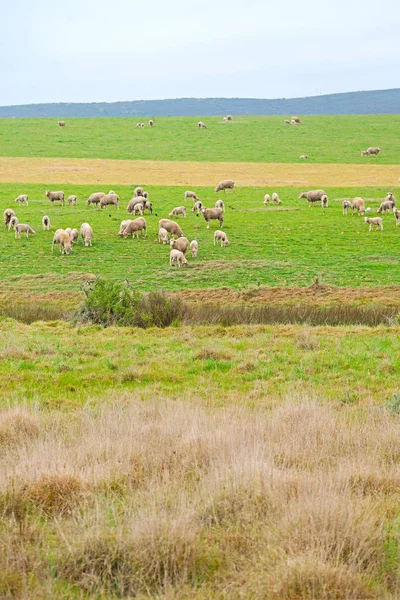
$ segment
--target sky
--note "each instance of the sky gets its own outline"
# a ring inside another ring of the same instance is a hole
[[[26,104],[48,102],[100,102],[187,97],[239,97],[270,98],[295,97],[351,91],[393,88],[400,87],[400,0],[251,0],[243,1],[202,0],[66,0],[0,0],[2,6],[0,46],[0,105]]]

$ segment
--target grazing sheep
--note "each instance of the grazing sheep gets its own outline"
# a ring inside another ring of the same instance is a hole
[[[222,231],[218,230],[216,230],[214,234],[214,245],[215,245],[220,242],[221,246],[227,246],[229,243],[226,233]]]
[[[170,241],[170,245],[171,249],[176,249],[180,251],[185,255],[189,246],[189,242],[187,238],[183,236],[176,239],[171,239]]]
[[[3,214],[3,216],[4,226],[7,227],[11,218],[16,215],[13,209],[6,209]]]
[[[142,129],[146,126],[145,125],[144,123],[141,123],[141,127]]]
[[[63,207],[65,198],[64,192],[62,191],[50,192],[52,191],[46,190],[45,194],[53,204],[56,201],[60,201],[62,205]]]
[[[299,159],[303,160],[307,160],[308,159],[308,155],[302,154],[304,155],[300,155]]]
[[[264,205],[268,205],[270,203],[270,199],[271,199],[269,194],[265,194],[264,199]]]
[[[328,207],[328,197],[326,194],[322,196],[321,201],[321,207],[326,208]]]
[[[105,194],[101,192],[97,192],[90,195],[86,203],[87,203],[87,205],[93,204],[97,205],[100,203],[101,199],[105,197]]]
[[[277,204],[279,205],[283,203],[282,202],[280,199],[278,194],[277,193],[273,193],[272,196],[272,201]]]
[[[352,206],[352,211],[353,215],[356,209],[359,215],[363,215],[365,212],[365,204],[364,199],[360,197],[357,197],[353,199]]]
[[[223,201],[220,199],[218,200],[217,200],[215,204],[215,208],[220,208],[224,211],[225,210],[225,206]]]
[[[88,246],[92,246],[93,230],[91,226],[87,223],[86,222],[81,225],[80,229],[80,233],[82,240],[83,244],[87,247]]]
[[[376,230],[380,229],[382,232],[383,228],[383,222],[382,218],[378,217],[373,218],[365,217],[364,216],[364,221],[369,224],[369,231],[371,231],[375,228]]]
[[[228,121],[227,117],[223,117],[223,121],[224,123],[228,122]]]
[[[198,123],[198,128],[201,129],[207,129],[207,127],[204,122],[200,121]]]
[[[78,243],[79,235],[79,233],[77,229],[75,228],[70,232],[70,236],[72,244],[77,243]]]
[[[151,118],[148,123],[150,127],[153,127],[154,126],[154,122]]]
[[[68,227],[69,228],[65,228],[65,231],[70,235],[71,235],[72,229]]]
[[[160,227],[159,229],[158,236],[158,240],[160,243],[167,244],[169,241],[168,235],[168,231],[164,228]]]
[[[139,123],[137,123],[135,127],[137,128],[141,128],[141,124]]]
[[[123,220],[120,225],[120,229],[118,233],[119,236],[122,237],[124,231],[127,226],[131,221],[132,220]]]
[[[167,231],[170,235],[175,237],[179,237],[183,236],[183,233],[178,223],[168,219],[161,219],[159,222],[159,228],[163,228],[167,230]]]
[[[16,216],[12,216],[8,224],[8,231],[11,231],[11,229],[15,229],[15,227],[19,222],[19,220]]]
[[[174,216],[183,215],[184,218],[186,218],[186,207],[184,206],[178,206],[180,207],[175,207],[169,214],[170,217]]]
[[[345,199],[342,202],[342,207],[343,215],[347,215],[348,214],[348,210],[353,208],[351,200]]]
[[[303,198],[308,200],[309,206],[313,203],[320,201],[323,198],[321,197],[327,194],[324,190],[320,189],[321,190],[313,190],[301,193],[299,196],[299,200]]]
[[[393,202],[389,201],[390,200],[385,200],[384,203],[383,201],[377,210],[377,213],[381,213],[392,212],[394,206]]]
[[[293,118],[290,122],[292,126],[293,124],[294,126],[298,124],[297,121],[296,122]]]
[[[197,257],[198,249],[198,243],[196,240],[192,240],[190,243],[190,247],[191,253],[193,258]]]
[[[16,203],[26,204],[28,207],[28,195],[26,194],[21,194],[23,195],[19,195],[15,200]]]
[[[193,206],[191,210],[191,212],[196,213],[198,216],[200,212],[202,207],[203,207],[203,204],[199,199]]]
[[[15,238],[19,238],[21,237],[21,233],[25,233],[26,234],[26,238],[29,238],[29,234],[34,235],[35,235],[35,231],[27,224],[23,224],[17,223],[14,228],[15,232]]]
[[[139,197],[133,197],[129,202],[127,207],[127,211],[130,215],[131,214],[134,212],[134,207],[138,204],[142,204],[143,206],[143,200],[145,199],[141,196],[137,196]]]
[[[226,121],[232,121],[232,115],[227,115],[226,119],[228,120]]]
[[[135,198],[139,196],[143,196],[144,195],[144,191],[142,187],[136,187],[134,191],[134,195],[133,197]]]
[[[143,211],[147,210],[149,214],[152,214],[153,209],[153,205],[152,202],[146,200],[144,203],[143,207]]]
[[[55,233],[53,238],[52,247],[52,251],[53,253],[55,243],[60,245],[60,253],[69,255],[72,247],[72,242],[70,236],[66,231],[62,229],[58,229]]]
[[[170,267],[172,267],[174,263],[175,264],[179,267],[189,263],[182,252],[176,249],[172,249],[170,252]]]
[[[380,148],[378,147],[369,147],[367,150],[368,156],[374,155],[377,156],[380,152]]]
[[[42,220],[43,230],[50,230],[51,225],[50,222],[50,218],[47,216],[43,216]]]
[[[65,121],[58,121],[58,124],[60,128],[65,127]]]
[[[289,125],[291,124],[290,120],[285,119],[284,122],[284,124]]]
[[[397,227],[400,223],[400,210],[395,207],[394,206],[393,213],[395,215],[396,225]]]
[[[146,221],[142,216],[138,218],[130,221],[126,227],[123,233],[123,237],[126,238],[130,235],[134,238],[136,233],[136,237],[139,237],[139,230],[142,238],[144,233],[145,238],[147,234],[147,230]]]
[[[185,201],[189,198],[190,198],[194,201],[193,202],[200,200],[199,199],[195,192],[191,191],[185,191],[184,196],[184,201]]]
[[[135,216],[138,215],[143,216],[144,207],[143,203],[136,203],[133,207],[133,211],[132,211]]]
[[[67,203],[68,201],[68,205],[76,205],[77,203],[77,196],[75,195],[70,195],[68,198]]]
[[[368,151],[361,151],[361,156],[369,156],[369,155]]]
[[[215,191],[217,193],[220,191],[224,191],[225,193],[227,189],[230,189],[234,191],[235,182],[232,180],[223,180],[216,186]]]
[[[224,212],[223,210],[219,208],[209,209],[203,206],[201,210],[202,213],[205,220],[207,224],[207,229],[209,228],[211,219],[212,220],[219,220],[220,225],[221,229],[223,227],[224,217]]]
[[[396,199],[392,192],[388,192],[387,196],[385,197],[385,201],[390,201],[395,207],[396,203]]]
[[[101,209],[105,206],[111,206],[111,205],[115,206],[119,211],[119,197],[117,194],[113,193],[112,194],[108,194],[101,198],[100,203],[100,209]]]
[[[301,124],[301,122],[300,118],[296,116],[292,116],[291,120],[295,122],[297,124]]]

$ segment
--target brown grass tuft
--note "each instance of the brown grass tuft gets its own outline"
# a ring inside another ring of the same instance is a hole
[[[31,504],[49,514],[56,514],[65,515],[71,513],[81,502],[83,494],[83,485],[80,479],[74,475],[54,473],[55,474],[43,475],[38,479],[24,485],[21,491],[21,496],[27,503]]]
[[[12,408],[0,414],[0,448],[4,448],[21,444],[28,443],[39,435],[39,427],[38,420],[30,413],[25,409],[17,407],[18,408]]]

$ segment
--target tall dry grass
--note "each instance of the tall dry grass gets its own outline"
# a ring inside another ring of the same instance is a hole
[[[9,408],[0,417],[0,597],[114,597],[312,599],[394,597],[400,589],[398,508],[400,499],[400,418],[381,408],[332,407],[303,399],[292,399],[272,410],[239,408],[207,409],[183,402],[147,403],[126,397],[100,410],[87,408],[76,414]]]

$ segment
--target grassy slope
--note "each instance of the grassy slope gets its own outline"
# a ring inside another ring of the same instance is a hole
[[[87,206],[84,201],[93,188],[64,186],[65,193],[78,193],[78,207],[51,206],[43,194],[45,186],[32,186],[1,185],[0,190],[0,210],[14,207],[21,222],[28,222],[38,232],[34,238],[17,240],[3,228],[0,232],[2,259],[0,263],[0,280],[22,275],[57,274],[55,278],[39,280],[39,291],[61,291],[67,289],[66,275],[72,273],[89,273],[121,279],[127,277],[142,289],[172,289],[230,286],[241,287],[249,285],[298,286],[310,285],[314,277],[322,273],[325,284],[341,286],[400,285],[400,274],[398,244],[400,231],[395,226],[393,215],[384,215],[384,232],[370,233],[362,218],[342,215],[341,203],[332,199],[350,196],[354,191],[350,189],[327,189],[331,200],[330,207],[324,211],[318,206],[308,207],[305,200],[298,200],[298,189],[278,189],[284,204],[280,207],[264,208],[262,201],[265,190],[254,188],[240,189],[234,194],[226,195],[225,230],[231,242],[230,246],[223,248],[213,245],[214,224],[207,230],[203,218],[189,213],[186,219],[179,220],[188,239],[198,238],[200,255],[185,269],[169,269],[168,248],[156,242],[159,218],[167,216],[173,207],[182,204],[183,188],[148,188],[158,216],[146,216],[148,227],[148,239],[122,239],[117,236],[120,221],[127,217],[125,208],[133,190],[126,188],[116,188],[122,199],[121,210],[100,211]],[[45,213],[50,216],[54,231],[58,227],[79,227],[82,222],[89,221],[94,228],[94,244],[92,248],[75,247],[71,256],[61,256],[57,248],[51,253],[52,232],[42,232],[41,219]],[[374,212],[386,190],[369,188],[358,193],[377,200],[368,202]],[[14,198],[21,192],[29,193],[31,199],[29,207],[15,207]],[[198,192],[207,205],[213,205],[217,195],[209,188]],[[78,289],[77,280],[71,279],[70,292]],[[20,291],[27,291],[21,280]]]
[[[155,128],[135,129],[136,119],[69,119],[64,129],[59,129],[54,119],[0,119],[0,156],[23,156],[163,160],[181,161],[296,162],[301,154],[309,154],[309,162],[324,163],[365,163],[367,159],[360,157],[360,151],[370,146],[379,146],[382,150],[377,162],[391,164],[399,162],[398,131],[400,123],[400,115],[371,115],[367,116],[331,116],[305,117],[303,125],[298,127],[284,126],[282,117],[238,117],[231,123],[223,124],[220,118],[205,118],[209,127],[208,131],[198,131],[196,118],[158,118]]]

